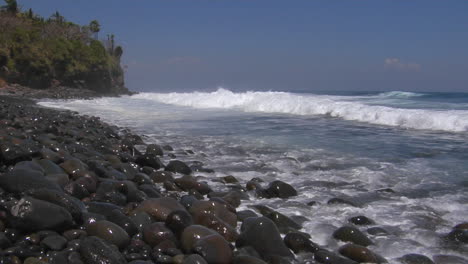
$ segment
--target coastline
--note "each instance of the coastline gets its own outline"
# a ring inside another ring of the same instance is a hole
[[[195,176],[197,171],[210,169],[192,166],[186,160],[176,157],[177,150],[167,145],[146,145],[141,137],[121,128],[101,122],[99,118],[79,115],[75,112],[37,107],[32,99],[45,98],[37,94],[28,94],[27,90],[20,90],[9,96],[0,96],[1,105],[0,120],[1,155],[0,184],[2,201],[0,205],[0,243],[5,252],[0,255],[1,261],[35,261],[40,258],[46,263],[99,263],[104,260],[110,263],[267,263],[290,263],[295,258],[321,263],[358,263],[352,259],[366,258],[369,262],[382,263],[388,261],[366,248],[370,239],[355,227],[370,220],[362,217],[354,220],[353,226],[343,226],[330,235],[339,240],[349,242],[336,253],[327,250],[312,242],[310,235],[300,232],[301,224],[290,218],[265,206],[258,206],[253,210],[236,210],[249,191],[258,197],[287,199],[296,195],[297,191],[287,183],[278,181],[263,183],[253,179],[242,187],[234,177],[226,177],[219,180],[231,191],[223,192],[215,189]],[[463,237],[465,226],[455,228],[446,238],[455,242]],[[355,206],[348,201],[336,198],[327,203]],[[70,94],[55,93],[60,100],[72,98]],[[414,254],[405,258],[424,260],[424,256]],[[170,157],[171,162],[163,162],[161,156]],[[49,213],[58,215],[54,220],[47,217]],[[94,98],[82,95],[74,98]]]

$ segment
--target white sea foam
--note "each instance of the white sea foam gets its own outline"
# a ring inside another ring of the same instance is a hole
[[[378,94],[378,97],[389,98],[400,98],[402,99],[407,98],[424,96],[426,94],[422,93],[407,92],[401,91],[391,91],[389,92],[385,92]]]
[[[133,96],[134,98],[152,100],[168,104],[198,108],[207,108],[234,109],[249,112],[275,113],[311,116],[321,115],[374,124],[414,129],[447,131],[456,132],[468,132],[468,110],[440,110],[395,108],[386,106],[370,105],[357,101],[347,101],[341,96],[335,96],[304,94],[297,94],[282,92],[249,92],[237,93],[221,88],[214,92],[170,93],[143,93]],[[417,96],[413,93],[398,92],[393,94],[389,93],[385,96]]]

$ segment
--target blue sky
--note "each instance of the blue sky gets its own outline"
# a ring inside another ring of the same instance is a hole
[[[102,25],[101,39],[110,33],[115,34],[117,42],[124,47],[123,63],[126,67],[126,83],[129,88],[136,91],[165,91],[214,90],[219,86],[234,90],[304,90],[308,91],[351,90],[460,91],[468,91],[468,1],[464,0],[299,0],[124,0],[17,0],[23,9],[31,8],[46,18],[57,10],[70,21],[85,24],[94,19],[98,20]]]

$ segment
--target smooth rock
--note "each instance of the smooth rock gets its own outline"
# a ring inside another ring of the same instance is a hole
[[[387,263],[387,261],[370,250],[365,247],[353,244],[347,244],[339,248],[339,253],[344,256],[359,263]]]
[[[80,222],[82,219],[82,214],[88,211],[87,210],[84,203],[76,198],[69,195],[63,192],[47,189],[33,189],[25,192],[32,197],[55,204],[62,207],[68,211],[72,216],[75,221]]]
[[[295,232],[291,232],[293,233],[288,233],[284,238],[284,242],[287,247],[294,251],[294,253],[307,252],[311,252],[313,253],[318,251],[319,250],[319,246],[313,242],[305,235],[301,233]]]
[[[345,258],[333,253],[326,250],[318,250],[314,255],[314,260],[315,260],[320,263],[325,264],[358,264],[358,262]]]
[[[127,246],[130,242],[130,238],[126,231],[119,226],[109,221],[101,220],[87,225],[86,230],[89,236],[95,236],[100,238],[110,243],[115,245],[121,249]]]
[[[187,227],[194,224],[192,216],[186,211],[184,210],[178,210],[171,212],[168,216],[165,221],[165,225],[170,229],[172,230],[174,234],[179,237],[182,233],[186,227]]]
[[[371,225],[375,223],[374,221],[366,217],[367,216],[357,216],[349,218],[348,221],[349,222],[356,225]]]
[[[13,217],[12,225],[23,230],[32,231],[43,230],[45,229],[61,231],[71,226],[72,222],[72,216],[67,210],[60,206],[51,203],[25,196],[16,205],[12,207],[10,212]]]
[[[183,260],[182,264],[208,264],[205,259],[201,256],[197,254],[192,254],[188,256]]]
[[[48,236],[42,240],[40,244],[51,250],[58,251],[64,249],[68,241],[62,236],[58,235],[50,235],[52,236]]]
[[[278,197],[284,199],[294,196],[297,196],[297,192],[291,185],[281,181],[277,180],[270,183],[266,190],[268,194],[272,197]]]
[[[27,170],[21,169],[17,169],[4,174],[0,176],[0,187],[9,192],[16,193],[21,193],[28,190],[33,189],[49,189],[58,191],[62,191],[59,185],[50,181],[41,173],[37,171]]]
[[[149,225],[144,226],[143,229],[143,240],[152,247],[156,246],[160,243],[164,241],[169,240],[175,243],[177,242],[177,240],[175,236],[171,230],[164,225],[165,224],[160,222],[156,222]]]
[[[418,254],[407,254],[397,259],[402,263],[405,264],[434,264],[434,263],[431,259],[426,256]]]
[[[217,234],[213,235],[209,235],[201,238],[194,243],[193,248],[193,252],[197,253],[203,257],[209,264],[228,264],[232,262],[233,254],[229,244],[222,236]]]
[[[233,260],[233,264],[266,264],[268,263],[258,258],[251,256],[239,255],[241,256],[235,256]]]
[[[80,254],[83,260],[87,264],[123,264],[127,263],[123,255],[104,240],[94,236],[90,236],[82,239],[80,249]]]
[[[185,163],[181,161],[177,160],[173,160],[169,162],[170,163],[166,166],[165,170],[168,171],[175,173],[181,173],[179,174],[189,175],[192,173],[192,169]]]
[[[188,253],[192,252],[194,244],[200,239],[206,236],[210,235],[217,234],[217,232],[213,230],[200,225],[191,225],[184,229],[182,233],[180,241],[181,241],[181,245],[184,252]]]
[[[241,233],[239,237],[236,242],[236,247],[250,246],[254,248],[262,257],[264,260],[271,256],[275,255],[287,257],[294,257],[290,250],[286,247],[274,222],[269,219],[265,217],[259,217],[257,218],[247,218],[243,223],[241,227]]]
[[[357,228],[350,226],[343,226],[338,229],[333,233],[333,237],[336,239],[346,242],[351,242],[355,244],[360,245],[365,247],[373,244],[373,242]]]
[[[161,198],[154,198],[143,201],[136,209],[138,211],[143,211],[147,213],[151,216],[157,221],[161,221],[164,222],[169,214],[177,210],[185,210],[185,208],[176,200],[172,198],[166,197]]]

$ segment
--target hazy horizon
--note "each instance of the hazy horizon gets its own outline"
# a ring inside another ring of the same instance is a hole
[[[267,0],[238,1],[188,0],[168,1],[160,0],[156,1],[144,0],[132,3],[125,1],[97,1],[85,0],[78,2],[58,0],[19,0],[22,10],[31,8],[42,16],[48,17],[57,10],[68,20],[81,24],[87,24],[96,18],[101,24],[100,39],[109,34],[115,34],[116,40],[124,49],[122,64],[126,69],[126,85],[133,91],[168,91],[215,90],[220,86],[230,90],[373,91],[447,91],[468,92],[468,86],[468,9],[468,1],[405,0],[389,1],[373,0],[351,1],[308,0],[287,1]]]

